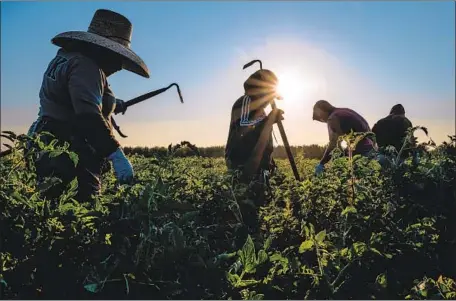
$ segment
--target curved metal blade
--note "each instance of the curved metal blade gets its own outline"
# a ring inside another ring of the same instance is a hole
[[[172,84],[168,86],[168,90],[171,86],[176,86],[177,90],[181,103],[184,103],[180,88],[178,84],[176,83],[172,83]]]
[[[248,63],[243,66],[243,69],[245,69],[249,67],[255,63],[258,62],[260,64],[260,68],[262,71],[263,67],[262,69],[262,64],[261,60],[254,60]]]

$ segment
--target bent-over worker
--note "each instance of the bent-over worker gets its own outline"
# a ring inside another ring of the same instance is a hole
[[[313,120],[327,123],[329,138],[329,144],[320,162],[316,167],[315,173],[319,174],[324,171],[324,166],[331,158],[331,153],[334,148],[336,148],[338,139],[341,136],[349,134],[351,131],[356,132],[370,132],[370,128],[366,120],[356,112],[347,108],[337,108],[333,106],[326,100],[318,100],[313,107]],[[358,154],[366,156],[374,149],[374,144],[372,140],[366,137],[359,142],[353,152],[353,156]]]

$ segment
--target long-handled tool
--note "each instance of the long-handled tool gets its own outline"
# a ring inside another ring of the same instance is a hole
[[[114,113],[117,114],[121,113],[124,114],[129,106],[131,106],[148,99],[160,94],[166,91],[172,87],[172,86],[176,86],[177,90],[181,103],[184,103],[180,88],[178,84],[177,83],[173,83],[168,86],[139,96],[132,99],[121,104],[121,105],[117,106]]]
[[[116,114],[122,113],[122,115],[126,113],[127,108],[138,103],[158,95],[166,91],[172,87],[172,86],[176,86],[177,90],[181,103],[184,103],[180,88],[178,84],[177,83],[173,83],[168,86],[142,95],[141,95],[130,100],[125,102],[118,103],[114,112]],[[124,138],[128,137],[121,132],[120,128],[112,117],[111,118],[111,122],[113,126],[119,134],[120,136]]]
[[[284,144],[287,155],[294,175],[296,179],[296,180],[300,181],[300,178],[294,158],[292,154],[286,134],[281,120],[278,120],[277,123],[281,136],[282,140]],[[260,64],[260,70],[263,70],[261,60],[254,60],[242,66],[244,70],[245,69],[257,62]],[[271,107],[274,111],[277,107],[275,101],[275,99],[274,98],[271,102]]]

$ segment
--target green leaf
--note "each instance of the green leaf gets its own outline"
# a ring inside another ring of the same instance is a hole
[[[381,286],[379,287],[386,288],[387,286],[387,280],[386,275],[382,273],[383,274],[379,274],[376,279],[376,283],[379,285]]]
[[[96,284],[88,284],[90,285],[85,285],[84,288],[88,291],[92,293],[96,293],[97,291],[98,285]]]
[[[264,250],[260,250],[258,253],[258,259],[257,263],[260,264],[264,263],[268,260],[268,256],[266,252]]]
[[[284,259],[284,258],[280,253],[276,253],[270,256],[270,261],[272,262],[279,261],[283,261]]]
[[[361,242],[355,242],[352,247],[357,255],[360,256],[367,250],[367,247],[365,243]]]
[[[375,248],[370,248],[370,252],[371,250],[372,252],[377,254],[381,256],[383,256],[383,255],[380,251]]]
[[[269,236],[266,240],[264,244],[263,248],[266,252],[268,250],[272,243],[272,236]]]
[[[32,206],[26,198],[22,195],[16,191],[14,191],[11,196],[18,201],[20,201],[22,203],[28,205],[31,209],[32,207]]]
[[[10,131],[2,131],[2,133],[5,133],[9,135],[10,136],[12,137],[10,138],[16,139],[17,137],[17,136],[14,132]],[[4,136],[3,134],[2,136]]]
[[[250,300],[264,300],[264,294],[256,294],[256,293],[252,296],[251,296]]]
[[[40,150],[43,150],[45,147],[44,141],[43,143],[40,139],[39,141],[38,139],[37,144]]]
[[[235,286],[236,284],[240,279],[239,275],[230,273],[229,271],[227,274],[227,279],[231,284],[231,285]]]
[[[448,300],[452,300],[456,299],[456,292],[449,292],[445,294],[446,299]]]
[[[350,257],[350,253],[351,253],[349,249],[348,248],[344,248],[339,251],[340,256],[345,257]]]
[[[309,237],[310,235],[310,231],[308,227],[306,226],[304,226],[304,229],[306,237]]]
[[[235,287],[245,287],[253,285],[259,283],[259,281],[252,279],[245,279],[247,280],[242,280],[235,285]]]
[[[51,158],[59,156],[63,153],[63,151],[55,150],[53,152],[52,150],[49,154],[50,159]]]
[[[111,240],[110,240],[112,236],[112,235],[111,233],[107,233],[105,236],[105,242],[107,245],[111,245]]]
[[[69,192],[70,191],[72,192],[77,190],[78,186],[78,180],[79,179],[75,178],[70,182]]]
[[[248,235],[247,239],[240,253],[240,258],[241,262],[243,265],[246,272],[248,272],[252,271],[255,267],[256,260],[255,247],[252,239],[250,235]]]
[[[56,148],[55,147],[58,142],[58,141],[57,139],[53,139],[49,144],[48,146],[52,149]]]
[[[351,206],[347,206],[342,212],[341,215],[344,216],[350,214],[348,213],[353,213],[353,214],[357,213],[357,211],[355,207]]]
[[[323,242],[326,236],[326,230],[323,230],[319,232],[315,237],[315,239],[316,241],[321,243],[322,242]]]
[[[76,167],[79,161],[79,158],[77,154],[73,152],[70,152],[69,155],[70,159],[71,159],[75,166]]]
[[[304,253],[306,251],[310,250],[313,246],[314,244],[312,240],[307,240],[303,242],[302,242],[299,248],[299,253]]]

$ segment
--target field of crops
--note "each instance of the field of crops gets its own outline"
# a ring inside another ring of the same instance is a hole
[[[272,201],[260,209],[260,229],[252,233],[244,225],[250,201],[247,196],[247,187],[236,182],[235,176],[227,172],[223,159],[192,156],[177,159],[172,152],[156,157],[130,156],[137,178],[134,185],[117,186],[111,170],[104,175],[102,196],[94,203],[79,204],[73,198],[77,182],[73,183],[57,202],[41,199],[32,166],[27,166],[20,149],[1,159],[0,172],[0,215],[1,219],[0,278],[1,299],[47,298],[138,299],[402,299],[456,299],[456,140],[453,136],[448,142],[430,151],[422,151],[418,166],[408,159],[401,165],[393,161],[389,169],[381,169],[378,162],[359,157],[334,159],[323,174],[317,177],[312,174],[317,161],[297,156],[296,161],[303,181],[296,181],[286,160],[278,159],[279,170],[272,178]],[[52,155],[59,155],[63,150],[44,145]]]

